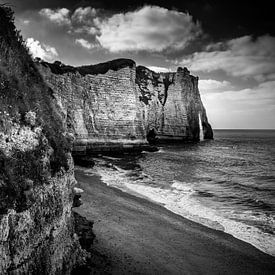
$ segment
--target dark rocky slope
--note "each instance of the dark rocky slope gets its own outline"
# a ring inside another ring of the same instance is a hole
[[[81,251],[77,237],[74,233],[74,227],[72,214],[73,194],[73,186],[75,185],[74,170],[71,152],[73,137],[68,133],[60,115],[60,111],[54,102],[51,89],[46,85],[28,53],[20,36],[13,23],[13,17],[12,10],[0,5],[0,274],[68,274],[81,256]]]

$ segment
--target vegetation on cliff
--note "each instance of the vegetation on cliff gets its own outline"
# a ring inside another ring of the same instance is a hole
[[[58,274],[68,272],[76,262],[81,251],[77,239],[74,235],[73,222],[71,210],[73,202],[73,187],[75,183],[72,158],[70,152],[72,147],[73,139],[66,131],[65,124],[53,97],[51,89],[45,84],[32,59],[19,32],[15,29],[13,13],[8,7],[0,5],[0,274]]]
[[[70,150],[72,141],[64,135],[65,130],[57,108],[54,104],[50,89],[43,81],[30,56],[23,40],[20,34],[15,28],[13,21],[13,12],[7,7],[1,6],[0,11],[0,125],[0,190],[0,213],[10,207],[20,208],[23,200],[20,198],[27,184],[23,181],[28,174],[28,179],[36,184],[40,184],[46,180],[50,176],[58,172],[61,168],[68,169],[68,158],[67,154]]]
[[[110,70],[116,71],[125,67],[129,67],[132,68],[135,64],[134,60],[120,58],[122,59],[117,59],[110,61],[93,65],[87,65],[83,66],[75,67],[68,65],[66,65],[58,61],[53,62],[55,63],[50,63],[42,61],[41,62],[42,65],[47,66],[50,68],[52,73],[57,74],[74,73],[78,72],[83,76],[87,75],[88,74],[93,75],[100,74],[104,74],[108,72]]]

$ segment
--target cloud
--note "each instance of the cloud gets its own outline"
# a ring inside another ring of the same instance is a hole
[[[98,10],[91,7],[80,7],[74,11],[71,17],[72,30],[71,31],[75,33],[83,33],[88,34],[94,36],[99,33],[99,31],[94,21],[97,18]]]
[[[46,44],[41,43],[33,38],[28,38],[26,41],[26,45],[29,49],[30,52],[33,57],[38,57],[46,61],[48,61],[50,62],[54,60],[58,55],[58,54],[55,48]]]
[[[70,12],[67,8],[62,8],[53,10],[48,8],[44,8],[39,11],[39,14],[47,18],[51,21],[58,24],[59,25],[70,25],[71,23],[70,16],[69,18]]]
[[[116,13],[112,15],[103,10],[99,10],[91,7],[80,7],[73,11],[63,8],[53,10],[47,8],[40,10],[39,14],[45,17],[52,22],[62,26],[67,26],[69,34],[85,34],[85,38],[93,42],[97,41],[102,47],[114,53],[129,51],[140,51],[159,52],[176,50],[182,50],[202,34],[202,30],[200,24],[194,21],[190,14],[155,6],[145,6],[137,10],[124,13]]]
[[[96,37],[104,49],[105,48],[114,53],[125,51],[139,51],[143,50],[153,52],[160,52],[171,49],[176,50],[183,49],[193,40],[203,33],[199,23],[194,22],[192,16],[187,13],[179,12],[174,10],[170,10],[156,6],[144,6],[144,7],[135,11],[124,13],[119,13],[105,19],[99,19],[94,21],[101,33]]]
[[[95,19],[97,14],[97,10],[91,7],[78,7],[75,11],[71,12],[67,8],[53,9],[46,8],[39,11],[39,14],[45,17],[52,22],[61,26],[68,26],[68,33],[84,33],[94,35],[98,34],[98,28],[95,27],[94,19]]]
[[[96,16],[97,12],[97,10],[93,8],[89,7],[84,7],[86,8],[80,7],[77,9],[76,9],[71,17],[71,20],[75,22],[83,23],[87,24],[88,23],[93,23],[93,21],[92,19]]]
[[[229,40],[225,42],[221,42],[209,45],[206,47],[206,51],[194,53],[188,58],[182,60],[181,65],[186,66],[193,71],[211,72],[219,69],[225,71],[228,75],[240,77],[253,78],[260,82],[270,79],[274,79],[275,65],[275,37],[264,35],[254,40],[251,36],[245,36],[238,38]]]
[[[98,34],[99,34],[99,30],[96,28],[92,26],[81,26],[77,27],[72,30],[70,30],[70,33],[78,33],[76,34],[81,33],[87,34],[89,35],[94,36]]]
[[[208,113],[209,118],[215,128],[271,128],[275,129],[275,122],[274,118],[275,108],[275,81],[266,81],[253,88],[248,88],[237,91],[228,90],[222,93],[202,93],[201,96]]]
[[[76,44],[80,45],[85,48],[87,49],[91,49],[97,46],[93,44],[84,39],[80,38],[81,39],[76,39],[75,42]]]
[[[228,89],[232,87],[230,82],[223,80],[225,81],[221,81],[210,79],[199,79],[199,90],[203,93],[215,93],[219,92],[228,91]]]
[[[167,68],[163,67],[153,66],[148,66],[147,68],[155,72],[170,72],[171,70]]]

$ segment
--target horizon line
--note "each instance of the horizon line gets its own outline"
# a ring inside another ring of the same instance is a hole
[[[270,130],[275,130],[275,128],[213,128],[213,130],[267,130],[265,131]]]

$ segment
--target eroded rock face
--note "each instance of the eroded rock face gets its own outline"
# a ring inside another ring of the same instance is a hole
[[[69,274],[79,258],[81,251],[77,237],[74,233],[72,216],[73,190],[75,183],[71,151],[73,139],[67,132],[58,108],[55,104],[50,89],[44,82],[22,42],[21,38],[14,27],[11,10],[1,6],[0,11],[0,163],[0,274]]]
[[[200,118],[205,139],[213,139],[213,133],[210,125],[207,119],[206,113],[201,100],[198,88],[198,78],[191,75],[187,69],[178,68],[177,72],[161,73],[156,73],[143,66],[137,67],[136,88],[140,95],[139,97],[141,102],[142,115],[146,129],[147,134],[149,134],[149,138],[154,135],[159,140],[197,141],[200,137]]]
[[[138,105],[139,100],[135,88],[135,63],[131,60],[121,59],[106,63],[90,66],[75,68],[68,67],[61,64],[51,64],[43,62],[39,64],[39,68],[45,79],[54,92],[54,95],[58,102],[64,118],[67,122],[67,126],[76,137],[74,151],[78,153],[93,152],[124,150],[140,150],[148,145],[146,138],[144,126],[141,117],[141,111]]]
[[[192,76],[186,68],[179,68],[177,72],[169,73],[156,73],[142,66],[136,67],[135,62],[127,59],[119,59],[96,65],[77,67],[66,66],[58,62],[52,64],[39,61],[37,65],[45,80],[52,89],[62,111],[63,118],[67,121],[67,126],[76,138],[74,149],[76,153],[97,152],[105,152],[119,150],[142,150],[148,146],[147,140],[151,141],[158,140],[198,141],[200,134],[199,116],[202,123],[204,138],[213,138],[212,130],[207,118],[200,96],[198,88],[198,78]]]

